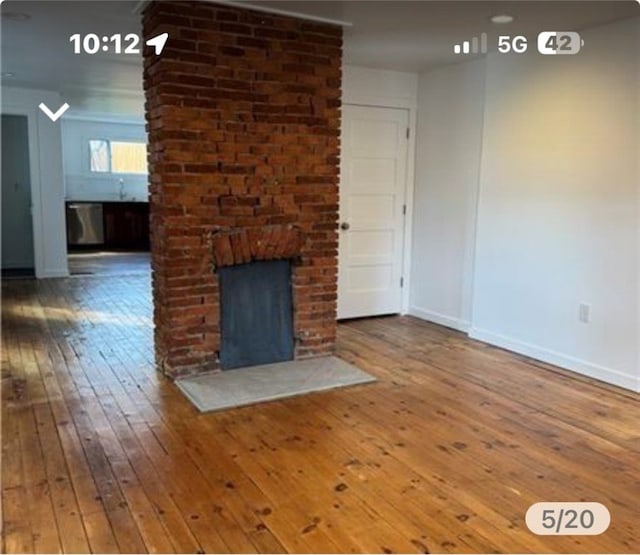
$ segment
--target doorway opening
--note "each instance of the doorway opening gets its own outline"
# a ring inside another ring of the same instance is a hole
[[[2,254],[1,258],[2,278],[21,277],[35,277],[32,206],[29,149],[28,122],[27,115],[3,115],[1,120],[2,134]]]
[[[63,122],[62,133],[66,154],[64,163],[67,201],[65,207],[68,263],[70,275],[104,275],[146,273],[150,272],[150,252],[149,210],[147,184],[147,150],[143,124],[75,119]]]

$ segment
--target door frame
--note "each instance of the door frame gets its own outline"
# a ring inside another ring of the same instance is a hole
[[[343,101],[343,107],[350,106],[375,108],[402,109],[408,111],[408,119],[409,139],[407,145],[407,153],[404,192],[406,211],[403,226],[402,278],[403,282],[401,297],[401,314],[406,315],[409,309],[410,289],[410,278],[414,198],[415,154],[417,117],[415,104],[403,98],[394,99],[390,101],[386,98],[382,103],[377,99],[369,101],[365,99],[354,101]],[[342,167],[341,172],[340,185],[342,176]],[[343,197],[340,195],[341,202]]]
[[[51,106],[60,106],[61,96],[53,91],[40,90],[3,86],[0,108],[0,114],[27,116],[32,203],[32,220],[35,274],[37,278],[68,277],[68,264],[65,218],[65,190],[60,120],[54,123],[38,109],[39,102],[44,102]]]
[[[37,113],[35,108],[31,109],[3,102],[1,115],[16,116],[25,116],[27,120],[29,166],[31,197],[31,211],[32,233],[34,260],[34,271],[37,278],[41,278],[44,267],[44,237],[43,230],[40,171],[40,149],[38,135]]]

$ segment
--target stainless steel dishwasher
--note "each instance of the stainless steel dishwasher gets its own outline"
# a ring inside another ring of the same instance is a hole
[[[67,235],[68,245],[99,245],[104,243],[103,207],[101,203],[68,203],[66,211]]]

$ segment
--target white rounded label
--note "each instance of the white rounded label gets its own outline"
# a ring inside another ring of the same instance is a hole
[[[609,526],[611,519],[608,509],[600,503],[594,502],[540,502],[532,505],[528,510],[525,518],[528,528],[537,535],[597,535],[603,533]]]

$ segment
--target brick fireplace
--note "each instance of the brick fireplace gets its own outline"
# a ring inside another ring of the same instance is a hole
[[[156,363],[168,376],[175,377],[221,369],[220,268],[266,260],[290,260],[295,359],[326,355],[333,351],[336,328],[338,187],[342,29],[336,26],[206,2],[161,1],[148,3],[143,18],[145,38],[167,31],[170,37],[161,56],[145,48],[144,82],[149,143],[151,236]]]

